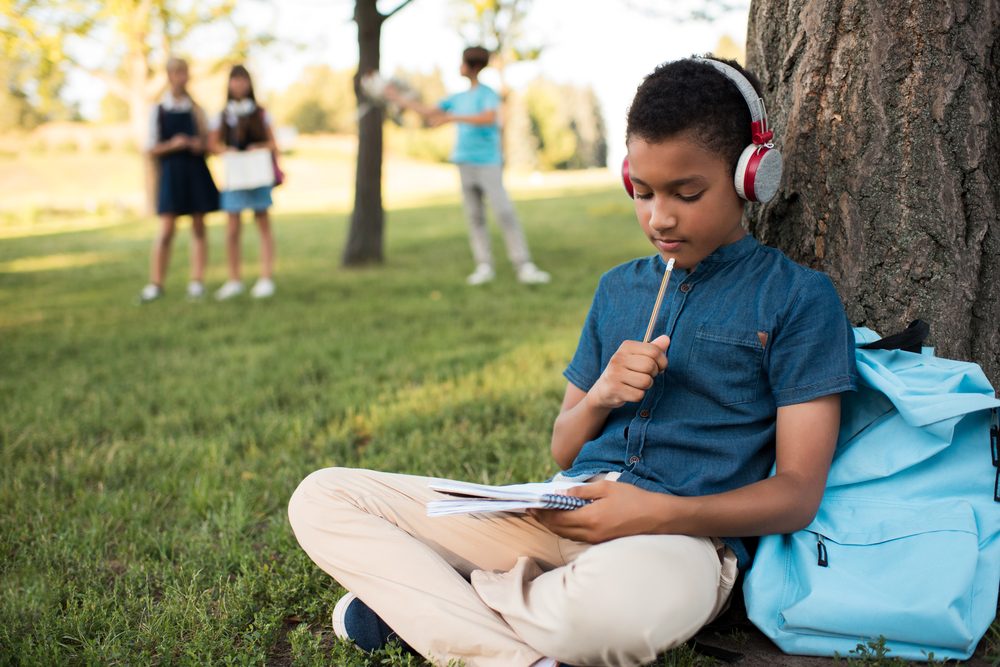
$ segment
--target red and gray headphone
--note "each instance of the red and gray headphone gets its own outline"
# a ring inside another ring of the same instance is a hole
[[[738,161],[734,175],[735,190],[742,199],[753,202],[766,202],[773,198],[777,192],[781,178],[783,166],[783,159],[780,153],[771,142],[773,134],[768,125],[766,111],[763,100],[757,93],[752,84],[736,69],[720,61],[704,58],[693,58],[694,61],[710,65],[735,84],[747,103],[751,116],[752,143],[744,149]],[[634,197],[634,190],[629,175],[628,157],[622,163],[622,175],[624,186],[630,197]]]

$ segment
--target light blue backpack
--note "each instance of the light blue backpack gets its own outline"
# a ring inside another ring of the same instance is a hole
[[[861,345],[880,339],[871,329],[855,329],[859,392],[844,395],[839,440],[824,496],[815,520],[799,533],[762,537],[752,568],[745,579],[744,592],[748,618],[786,653],[845,657],[858,646],[882,638],[893,656],[917,660],[970,657],[995,616],[1000,582],[1000,491],[997,463],[997,400],[993,389],[978,365],[899,350],[861,349]]]

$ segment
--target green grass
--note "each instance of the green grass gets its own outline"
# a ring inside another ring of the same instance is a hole
[[[462,282],[472,263],[458,203],[389,212],[385,266],[349,271],[338,268],[347,224],[344,215],[275,216],[279,256],[278,295],[268,302],[189,303],[182,298],[187,275],[188,228],[180,229],[164,301],[140,308],[133,301],[143,283],[155,222],[145,220],[80,232],[7,239],[0,242],[0,608],[0,663],[407,664],[389,651],[367,660],[330,639],[327,617],[341,590],[297,548],[285,516],[286,501],[300,479],[319,466],[348,465],[497,482],[534,480],[555,470],[547,455],[548,435],[565,384],[560,375],[571,354],[600,272],[647,249],[624,197],[611,189],[568,198],[537,199],[519,204],[537,262],[556,276],[551,286],[521,287],[503,262],[496,283],[473,290]],[[221,226],[211,227],[212,287],[223,279]],[[256,273],[256,232],[246,227],[247,277]]]
[[[284,515],[287,499],[302,477],[321,466],[348,465],[500,483],[539,479],[555,470],[547,453],[550,428],[565,385],[560,374],[572,353],[597,279],[604,269],[649,251],[619,190],[603,190],[570,196],[523,200],[518,204],[537,262],[556,276],[551,286],[520,287],[503,261],[496,283],[471,290],[462,282],[472,263],[458,203],[389,212],[385,266],[348,271],[338,267],[346,228],[345,214],[276,216],[279,261],[277,297],[267,302],[189,303],[182,298],[187,272],[188,230],[179,231],[166,300],[142,308],[133,304],[145,277],[155,222],[144,220],[76,232],[0,240],[0,601],[0,665],[130,664],[418,665],[395,648],[367,657],[331,637],[328,614],[342,590],[299,550]],[[663,656],[661,665],[688,667],[713,663],[684,646]],[[212,288],[222,282],[222,227],[211,226]],[[246,226],[246,276],[255,276],[256,232]],[[1000,636],[996,622],[980,651],[996,666]]]

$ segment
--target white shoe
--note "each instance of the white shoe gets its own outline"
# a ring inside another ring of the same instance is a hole
[[[139,303],[148,303],[161,298],[164,294],[163,289],[158,285],[151,283],[145,286],[141,291],[139,297]]]
[[[243,293],[244,289],[242,282],[234,280],[227,280],[215,293],[215,299],[221,301],[230,299]]]
[[[550,282],[551,278],[550,274],[541,270],[531,262],[527,262],[518,269],[517,276],[519,282],[526,284],[545,284]]]
[[[495,277],[495,270],[488,264],[479,264],[473,273],[468,276],[466,280],[467,284],[475,286],[476,285],[480,285],[492,281]]]
[[[251,297],[258,299],[271,297],[275,291],[275,283],[269,278],[259,278],[251,289]]]
[[[187,286],[187,297],[190,299],[200,299],[204,297],[206,291],[203,283],[199,281],[190,281]]]

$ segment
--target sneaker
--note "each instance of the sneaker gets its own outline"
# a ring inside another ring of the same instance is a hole
[[[335,635],[339,638],[353,643],[359,648],[370,653],[381,649],[394,640],[400,643],[405,651],[416,654],[379,616],[352,593],[346,593],[335,605],[332,616],[332,624]]]
[[[148,303],[154,301],[163,297],[164,293],[163,289],[158,285],[151,283],[145,286],[141,291],[139,297],[139,303]]]
[[[203,282],[193,280],[188,283],[187,288],[187,297],[190,299],[199,299],[203,298],[206,292]]]
[[[527,262],[518,269],[517,277],[520,282],[526,284],[545,284],[550,282],[551,278],[550,274],[541,270],[533,263]]]
[[[234,280],[227,280],[215,293],[215,299],[221,301],[230,299],[243,293],[244,289],[242,282]]]
[[[258,299],[271,297],[275,291],[275,283],[269,278],[259,278],[251,289],[251,296]]]
[[[494,269],[488,264],[479,264],[476,268],[474,272],[467,277],[466,282],[470,285],[480,285],[492,281],[495,277]]]

